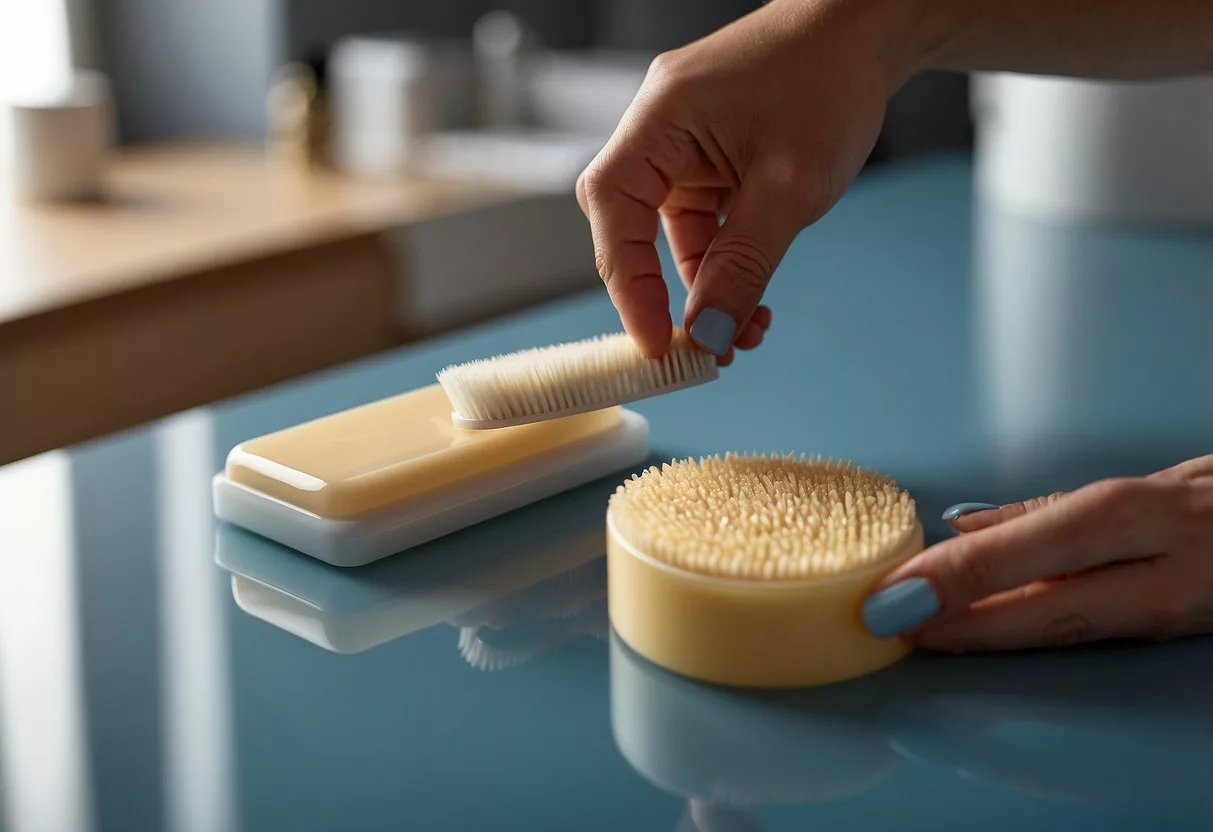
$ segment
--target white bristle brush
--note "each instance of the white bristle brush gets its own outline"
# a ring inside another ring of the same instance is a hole
[[[534,348],[451,366],[442,370],[436,377],[454,408],[451,421],[458,427],[468,429],[496,429],[552,419],[598,410],[703,384],[719,377],[716,357],[697,346],[683,330],[676,330],[668,351],[659,359],[645,358],[628,335],[620,333],[546,347]]]

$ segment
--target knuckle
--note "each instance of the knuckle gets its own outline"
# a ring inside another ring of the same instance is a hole
[[[1056,504],[1066,496],[1066,492],[1062,491],[1055,491],[1041,498],[1037,498],[1036,502],[1038,507],[1050,506]]]
[[[768,254],[764,245],[752,238],[742,235],[731,235],[715,245],[712,251],[712,256],[719,268],[738,284],[753,292],[760,293],[764,291],[774,270],[773,258]]]
[[[1190,482],[1183,480],[1174,480],[1168,484],[1166,498],[1167,508],[1166,521],[1163,525],[1164,548],[1172,553],[1193,552],[1213,553],[1213,507],[1203,493],[1204,489],[1194,488]]]
[[[601,279],[610,288],[612,281],[612,273],[610,260],[604,248],[596,245],[594,258],[595,260],[595,266]]]
[[[789,163],[768,168],[766,175],[769,190],[781,202],[791,209],[802,225],[807,225],[824,215],[830,208],[831,200],[827,186],[822,177],[802,163]]]
[[[668,50],[655,56],[649,64],[645,80],[646,85],[659,90],[664,90],[680,81],[682,74],[680,70],[682,62],[682,56],[680,50]]]
[[[767,182],[768,189],[782,202],[792,209],[802,225],[808,225],[825,215],[829,210],[837,196],[835,167],[828,156],[805,152],[804,148],[799,147],[788,153],[769,152],[763,164],[762,176]]]
[[[1143,487],[1143,481],[1130,478],[1116,478],[1106,482],[1104,497],[1105,502],[1118,517],[1130,517],[1138,514],[1144,497],[1149,493],[1147,489]]]
[[[596,160],[580,175],[579,184],[587,200],[591,203],[599,200],[609,179],[609,170],[606,164],[600,160]]]
[[[1063,498],[1064,492],[1058,491],[1045,495],[1028,498],[1018,503],[1011,504],[1006,510],[1009,517],[1017,517],[1055,505]]]

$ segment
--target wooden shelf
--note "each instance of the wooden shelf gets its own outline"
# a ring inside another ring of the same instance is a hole
[[[334,174],[292,171],[274,164],[259,147],[194,144],[144,148],[116,156],[107,173],[108,200],[94,204],[68,205],[21,204],[9,199],[0,205],[0,324],[84,303],[159,282],[205,274],[218,267],[383,230],[527,195],[523,192],[475,183],[408,181],[378,183],[355,181]]]

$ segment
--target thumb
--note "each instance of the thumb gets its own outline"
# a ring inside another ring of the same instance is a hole
[[[750,321],[775,270],[801,227],[791,219],[792,212],[768,196],[768,189],[752,185],[743,185],[728,216],[705,253],[691,287],[686,306],[686,327],[692,339],[702,347],[718,356],[726,355],[739,334],[739,327]]]

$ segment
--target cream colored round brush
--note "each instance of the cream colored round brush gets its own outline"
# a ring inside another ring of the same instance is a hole
[[[869,673],[898,660],[909,651],[903,639],[876,639],[863,628],[860,609],[865,596],[883,576],[923,548],[924,540],[914,501],[892,478],[843,462],[788,456],[730,456],[685,460],[651,468],[623,483],[611,498],[607,514],[609,609],[612,626],[625,643],[644,657],[675,672],[705,681],[748,687],[791,687],[829,683]]]

